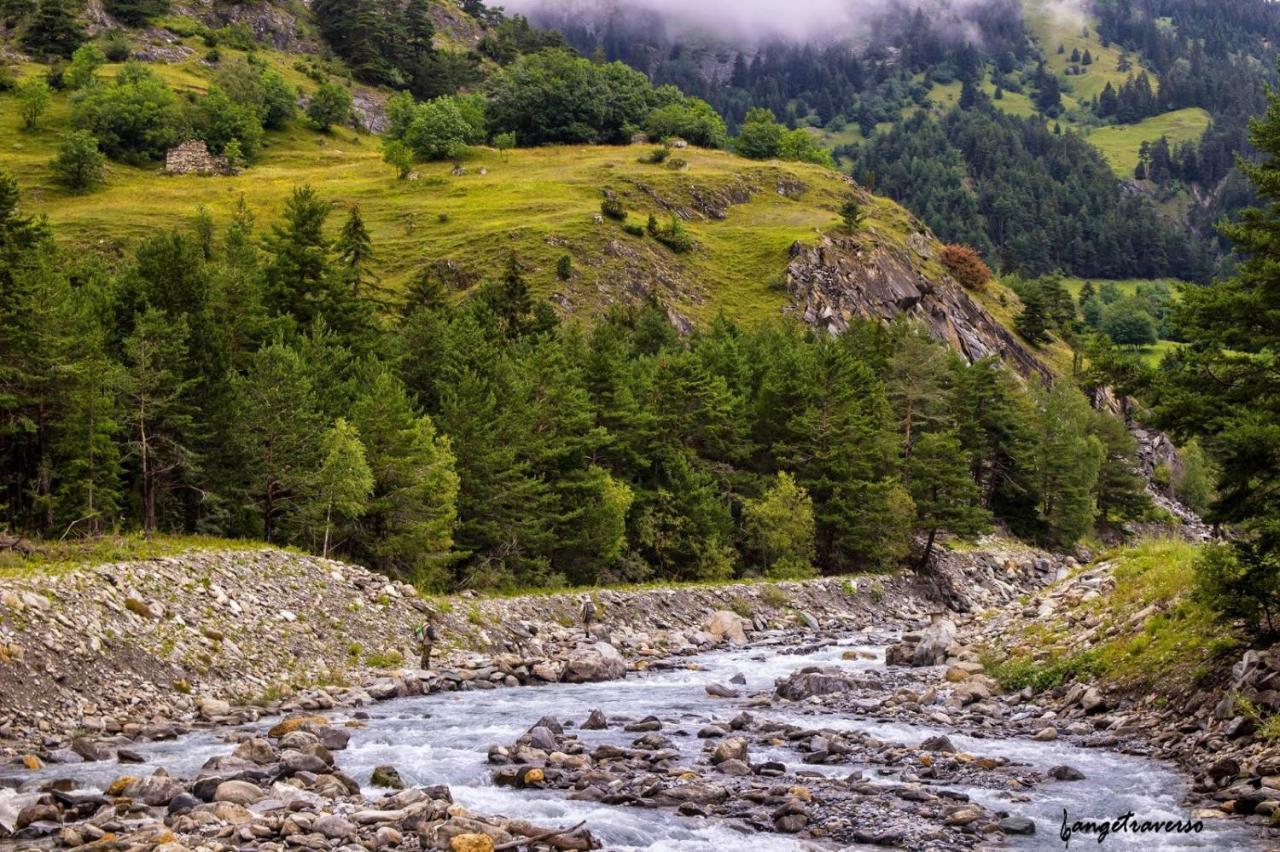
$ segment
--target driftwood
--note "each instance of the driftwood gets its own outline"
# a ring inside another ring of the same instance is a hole
[[[18,536],[14,536],[6,533],[0,532],[0,552],[11,551],[16,552],[24,556],[29,556],[35,553],[35,547],[28,541]]]
[[[503,827],[509,832],[524,835],[524,837],[499,844],[494,847],[494,852],[501,852],[541,843],[566,852],[585,852],[599,847],[589,832],[579,833],[585,824],[585,820],[570,829],[547,829],[522,821],[514,821]]]

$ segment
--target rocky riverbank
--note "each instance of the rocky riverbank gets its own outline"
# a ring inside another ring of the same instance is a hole
[[[600,614],[586,643],[579,615],[586,593],[506,598],[422,598],[410,587],[352,565],[279,551],[194,553],[172,558],[94,566],[53,576],[0,580],[0,764],[29,753],[41,760],[74,760],[68,749],[76,738],[150,739],[175,736],[193,725],[242,722],[284,712],[322,709],[442,689],[478,688],[596,678],[598,667],[643,667],[649,659],[743,641],[749,633],[772,627],[807,631],[834,630],[889,619],[912,623],[941,606],[986,608],[1054,578],[1058,564],[1041,553],[995,549],[985,554],[946,554],[936,576],[926,581],[912,575],[781,583],[591,592]],[[431,673],[419,672],[413,629],[430,618],[441,633]],[[603,642],[619,653],[593,647]]]
[[[475,691],[528,684],[606,680],[633,670],[668,667],[681,656],[767,637],[774,646],[886,624],[923,625],[944,606],[971,611],[1001,606],[1065,573],[1069,564],[1029,550],[1011,549],[946,555],[935,575],[592,593],[601,616],[588,635],[575,621],[585,595],[436,600],[353,566],[280,552],[197,554],[0,583],[0,727],[1,747],[0,830],[41,845],[103,844],[124,838],[141,848],[335,848],[357,842],[367,848],[511,848],[543,830],[537,824],[482,819],[451,803],[448,790],[417,787],[386,796],[361,796],[360,783],[336,770],[332,758],[375,701],[440,691]],[[745,819],[748,826],[822,838],[855,839],[858,808],[888,811],[884,792],[818,777],[780,791],[765,783],[771,767],[736,775],[716,762],[733,814],[708,804],[707,814]],[[147,741],[175,738],[195,728],[235,724],[236,753],[212,758],[191,779],[126,773]],[[982,826],[999,831],[999,817],[945,796],[918,805],[919,820],[883,830],[879,842],[895,846],[927,839],[933,849],[968,848]],[[432,617],[442,632],[441,651],[431,672],[404,665],[413,651],[412,628]],[[122,763],[121,774],[102,794],[87,794],[73,782],[81,762],[95,766]],[[745,723],[743,737],[790,741],[797,730]],[[588,832],[543,838],[553,848],[592,848]],[[258,730],[242,726],[279,713],[293,720]],[[845,828],[820,829],[844,809]],[[666,803],[689,813],[702,805],[691,800]],[[560,769],[545,768],[541,784],[554,785]],[[340,724],[313,716],[323,710],[346,719]],[[653,771],[652,757],[623,756]],[[804,732],[810,750],[821,733]],[[767,810],[747,820],[743,807]]]
[[[956,711],[948,721],[973,731],[1069,740],[1087,746],[1147,756],[1179,764],[1191,780],[1190,805],[1198,818],[1243,817],[1246,823],[1280,833],[1280,741],[1265,722],[1280,715],[1280,648],[1243,650],[1224,629],[1218,638],[1178,634],[1166,657],[1161,657],[1164,636],[1172,619],[1178,619],[1183,593],[1124,606],[1110,606],[1117,589],[1117,574],[1127,558],[1123,552],[1113,560],[1100,561],[1029,597],[1022,606],[993,611],[961,628],[950,650],[945,678]],[[1027,651],[1034,671],[1047,673],[1052,682],[1046,689],[1030,685],[1006,694],[983,671],[979,652],[999,648],[1004,655]],[[1100,653],[1116,657],[1118,647],[1140,660],[1147,653],[1154,671],[1134,675],[1095,676]],[[1139,578],[1128,583],[1155,582]]]

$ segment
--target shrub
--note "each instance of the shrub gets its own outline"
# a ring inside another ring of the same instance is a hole
[[[628,215],[621,201],[617,197],[610,196],[605,198],[601,205],[601,212],[607,218],[619,221],[625,221]]]
[[[1241,621],[1250,632],[1263,628],[1273,636],[1280,618],[1280,557],[1244,540],[1231,543],[1206,546],[1197,558],[1194,566],[1195,576],[1194,596],[1226,621]]]
[[[659,147],[639,159],[640,162],[648,164],[660,164],[666,161],[670,154],[670,150],[665,147]]]
[[[645,235],[645,228],[642,226],[628,223],[623,225],[623,231],[630,235],[643,238]]]
[[[666,164],[667,168],[678,171],[686,169],[688,165],[687,161],[681,158],[672,158]]]
[[[557,277],[563,281],[568,281],[572,275],[572,259],[570,255],[566,254],[560,257],[557,263]]]
[[[17,86],[17,94],[19,105],[19,109],[25,129],[34,130],[37,126],[39,119],[48,108],[51,102],[50,90],[46,81],[38,77],[34,77]]]
[[[74,53],[70,63],[63,75],[63,80],[65,88],[73,90],[81,89],[94,83],[96,79],[96,73],[107,60],[102,50],[93,44],[87,44],[78,48]]]
[[[109,62],[118,63],[127,61],[132,53],[126,36],[121,30],[112,29],[102,39],[102,50],[105,57]]]
[[[102,180],[105,158],[99,149],[97,140],[88,131],[77,130],[66,134],[60,144],[57,157],[51,162],[51,169],[59,182],[72,191],[79,192],[87,190]]]
[[[177,97],[150,71],[137,63],[128,63],[121,72],[115,84],[94,86],[79,92],[73,102],[72,121],[77,128],[90,131],[99,141],[104,152],[114,159],[135,163],[161,158],[167,150],[179,141],[183,132],[183,121]]]
[[[658,139],[677,137],[684,139],[691,144],[706,148],[722,148],[726,140],[726,131],[724,121],[709,104],[699,99],[680,96],[682,100],[658,108],[651,112],[646,121],[646,128],[651,137]],[[664,87],[658,91],[662,92],[668,87]]]
[[[240,143],[241,155],[250,162],[254,159],[262,143],[263,131],[257,112],[250,106],[233,101],[219,86],[213,85],[206,96],[198,101],[192,111],[191,123],[196,134],[205,141],[211,151],[216,154],[224,154],[229,141],[236,140]]]
[[[18,79],[16,70],[11,65],[0,64],[0,93],[13,91],[18,85]]]
[[[666,227],[656,228],[651,232],[655,239],[673,251],[679,253],[685,253],[691,251],[694,246],[694,241],[680,220],[674,214]]]
[[[965,245],[951,244],[943,247],[940,258],[942,264],[955,280],[968,290],[980,290],[992,279],[992,272],[975,249]]]
[[[388,138],[383,142],[383,161],[397,170],[398,178],[402,180],[406,179],[412,171],[414,163],[413,153],[409,147],[399,140]]]
[[[106,11],[119,21],[135,27],[144,25],[153,18],[167,14],[169,10],[169,0],[104,0],[103,4]]]
[[[350,116],[353,101],[350,93],[345,87],[325,81],[313,95],[307,107],[307,116],[315,128],[327,133],[333,125],[346,123]]]
[[[861,228],[865,215],[858,201],[853,198],[849,198],[843,204],[840,212],[842,224],[846,231],[853,233]]]

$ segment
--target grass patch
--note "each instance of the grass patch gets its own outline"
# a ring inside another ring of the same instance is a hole
[[[1099,128],[1087,134],[1087,140],[1099,150],[1118,176],[1132,179],[1139,160],[1139,148],[1143,142],[1153,143],[1163,136],[1167,137],[1172,148],[1182,141],[1198,141],[1211,122],[1210,114],[1202,108],[1187,108],[1153,116],[1133,125],[1115,125]]]
[[[262,542],[189,535],[156,535],[149,539],[137,532],[126,535],[110,535],[57,542],[34,541],[37,552],[28,558],[12,552],[0,552],[0,579],[65,573],[76,569],[114,562],[140,561],[178,555],[189,552],[216,550],[254,551],[276,547]]]
[[[366,655],[364,659],[365,665],[371,668],[380,669],[386,669],[399,667],[403,664],[404,660],[402,653],[396,650],[391,651],[373,652]]]
[[[1004,687],[1017,690],[1029,685],[1042,690],[1076,678],[1097,678],[1121,689],[1173,692],[1187,684],[1204,682],[1246,643],[1218,621],[1212,611],[1191,598],[1197,545],[1173,539],[1154,539],[1109,553],[1104,559],[1113,563],[1114,590],[1096,599],[1075,604],[1075,611],[1104,639],[1085,652],[1070,644],[1081,628],[1064,620],[1030,625],[1021,636],[1011,636],[1007,651],[992,651],[983,664]]]

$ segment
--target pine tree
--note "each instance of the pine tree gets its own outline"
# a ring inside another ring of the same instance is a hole
[[[353,206],[334,246],[342,271],[343,278],[350,288],[353,296],[358,298],[367,274],[373,281],[377,281],[367,269],[374,256],[371,239],[362,219],[359,206]]]
[[[966,455],[955,433],[933,432],[920,437],[910,458],[908,486],[916,511],[915,527],[926,534],[926,543],[917,566],[922,569],[928,566],[938,532],[942,529],[962,538],[971,538],[985,532],[990,527],[990,514],[980,506],[980,495],[969,470]]]
[[[352,544],[357,554],[385,572],[436,590],[448,587],[447,569],[458,515],[459,479],[449,437],[439,434],[431,419],[415,410],[402,384],[386,369],[373,368],[373,375],[364,377],[364,390],[351,409],[352,420],[363,442],[374,481],[372,497],[360,519]]]
[[[1093,413],[1083,395],[1067,381],[1058,381],[1050,391],[1041,391],[1036,430],[1035,465],[1040,502],[1038,514],[1043,542],[1060,547],[1070,547],[1091,529],[1098,513],[1095,490],[1106,450],[1091,432]]]
[[[264,347],[250,357],[245,375],[234,378],[232,387],[236,420],[236,442],[241,470],[240,491],[248,505],[256,511],[263,540],[269,542],[286,540],[293,528],[294,515],[311,495],[319,462],[322,426],[309,367],[292,348],[277,342]]]
[[[123,384],[130,434],[128,444],[130,456],[137,464],[141,494],[143,531],[149,536],[158,528],[160,499],[196,470],[197,457],[192,445],[194,414],[186,399],[191,382],[173,369],[185,361],[188,329],[184,316],[173,319],[160,310],[150,308],[136,318],[133,332],[124,341],[126,371]]]
[[[355,429],[345,419],[339,418],[322,439],[322,460],[315,482],[318,500],[324,509],[324,531],[322,555],[327,557],[330,550],[330,537],[334,515],[350,519],[354,519],[364,512],[374,487],[374,479],[367,462],[364,448]]]
[[[310,326],[317,317],[322,316],[333,301],[329,240],[323,234],[330,207],[321,200],[309,185],[294,190],[285,206],[282,223],[273,226],[265,241],[265,246],[271,257],[266,268],[266,304],[273,312],[292,317],[300,327]]]
[[[1102,412],[1095,412],[1092,430],[1103,448],[1104,454],[1096,488],[1096,499],[1099,517],[1111,521],[1139,520],[1150,512],[1152,504],[1146,489],[1147,483],[1140,471],[1137,453],[1138,443],[1121,419]]]
[[[23,46],[29,51],[41,57],[58,57],[69,58],[85,40],[85,34],[70,0],[41,0],[34,15],[27,24],[22,39]]]

